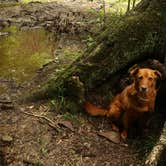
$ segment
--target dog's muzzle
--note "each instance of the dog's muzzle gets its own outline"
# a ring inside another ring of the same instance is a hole
[[[148,92],[148,88],[144,86],[141,86],[139,89],[140,92],[145,94],[146,93]]]

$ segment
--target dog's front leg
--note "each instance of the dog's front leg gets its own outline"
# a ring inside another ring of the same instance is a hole
[[[121,138],[124,140],[126,140],[128,134],[128,130],[131,123],[132,117],[131,119],[129,115],[126,111],[123,116],[123,131],[121,133]]]
[[[119,130],[118,126],[116,126],[114,122],[115,122],[119,121],[121,114],[122,114],[119,102],[119,100],[115,100],[110,106],[107,116],[111,119],[111,124],[112,130],[118,132]]]

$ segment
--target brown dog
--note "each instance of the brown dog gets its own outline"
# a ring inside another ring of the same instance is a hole
[[[85,103],[85,108],[87,112],[94,116],[101,115],[105,115],[111,118],[111,121],[118,121],[122,116],[122,119],[123,129],[121,133],[121,138],[126,140],[127,136],[128,130],[134,121],[141,117],[145,112],[153,112],[154,110],[156,94],[157,93],[156,84],[158,77],[162,78],[161,77],[161,73],[159,71],[150,69],[148,68],[135,68],[130,71],[130,74],[133,79],[133,83],[125,88],[121,93],[116,95],[113,100],[113,102],[109,105],[108,109],[103,109],[99,108],[92,104],[88,102]],[[116,126],[112,123],[112,126],[113,130],[119,131],[118,127]]]

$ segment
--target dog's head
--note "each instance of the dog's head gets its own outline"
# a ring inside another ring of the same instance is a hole
[[[131,76],[134,80],[135,87],[137,91],[143,94],[147,94],[147,93],[152,91],[152,90],[156,89],[157,85],[157,82],[159,78],[160,80],[162,76],[161,73],[157,70],[155,70],[147,68],[143,68],[135,67],[130,70],[130,74]]]

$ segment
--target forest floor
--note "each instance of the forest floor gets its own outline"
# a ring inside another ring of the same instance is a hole
[[[131,137],[127,142],[114,143],[105,138],[100,136],[98,132],[111,130],[108,119],[100,117],[91,117],[81,110],[77,113],[66,112],[55,110],[53,101],[46,102],[44,101],[33,103],[20,103],[19,95],[27,90],[35,86],[39,86],[41,82],[46,81],[48,77],[60,67],[64,67],[67,63],[71,63],[71,57],[67,61],[62,58],[59,62],[52,61],[38,70],[32,80],[27,80],[23,83],[18,84],[14,81],[10,81],[5,78],[0,77],[0,83],[6,86],[6,91],[0,94],[0,165],[5,166],[89,166],[129,166],[141,165],[149,147],[152,147],[155,143],[153,139],[147,142],[144,138]],[[14,25],[18,26],[20,30],[26,30],[30,28],[44,27],[46,29],[52,32],[61,33],[77,34],[81,31],[86,33],[94,30],[90,24],[94,25],[93,18],[91,23],[89,20],[93,17],[85,12],[86,9],[98,11],[101,7],[101,3],[93,3],[89,2],[80,3],[69,0],[64,3],[51,2],[42,4],[38,2],[25,5],[5,6],[1,6],[0,15],[0,27],[3,28],[7,26]],[[86,46],[82,41],[77,42],[73,46],[73,39],[70,47],[75,47],[75,49],[80,49],[80,52],[84,50]],[[65,37],[62,43],[60,43],[59,50],[62,50],[63,45],[67,45]],[[98,25],[100,28],[100,23]]]

